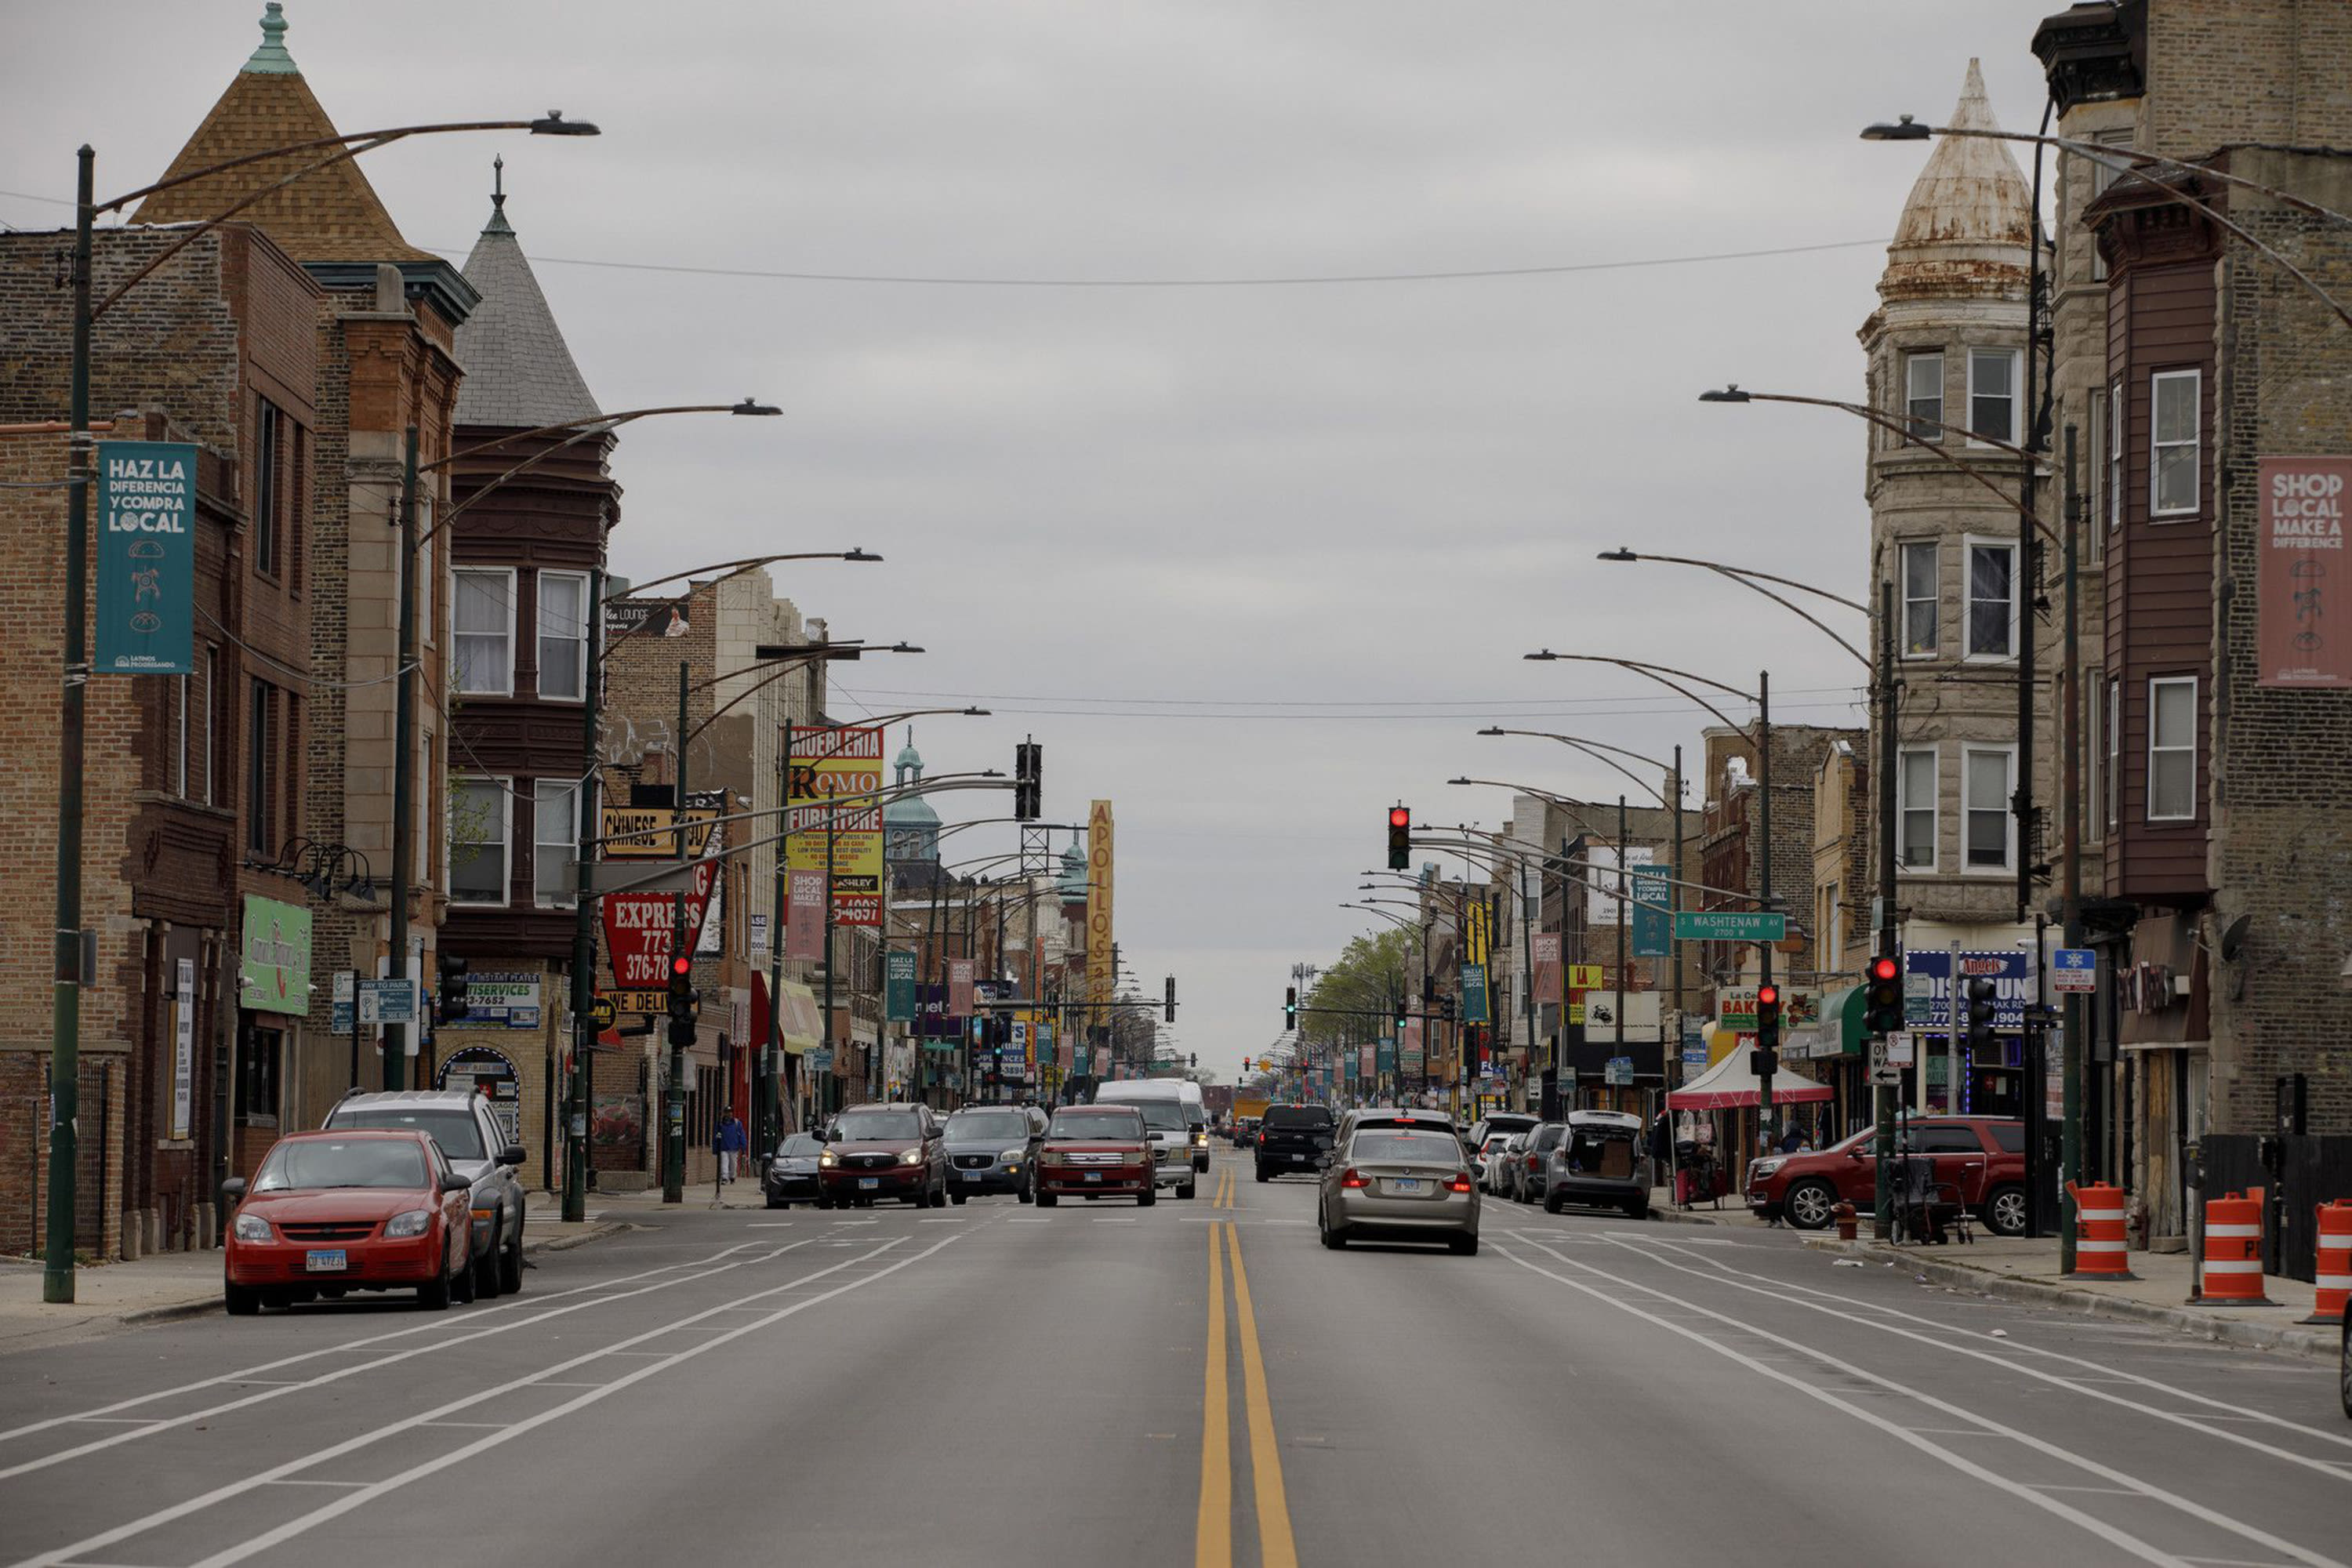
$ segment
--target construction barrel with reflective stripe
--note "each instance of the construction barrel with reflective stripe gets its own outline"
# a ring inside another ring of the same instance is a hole
[[[2203,1255],[2194,1303],[2221,1305],[2275,1305],[2264,1294],[2261,1245],[2263,1234],[2262,1196],[2259,1188],[2251,1195],[2233,1193],[2206,1202],[2203,1232]]]
[[[2068,1183],[2067,1189],[2074,1199],[2077,1214],[2074,1267],[2069,1278],[2130,1280],[2137,1278],[2127,1268],[2125,1217],[2126,1195],[2122,1188],[2097,1182],[2085,1187]]]
[[[2345,1322],[2348,1301],[2352,1301],[2352,1199],[2340,1199],[2317,1206],[2318,1231],[2315,1274],[2316,1298],[2313,1314],[2301,1321],[2311,1324],[2334,1324]]]

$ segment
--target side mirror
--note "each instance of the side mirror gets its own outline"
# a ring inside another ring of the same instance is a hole
[[[227,1178],[222,1184],[221,1190],[224,1196],[232,1203],[240,1202],[247,1189],[247,1180],[240,1176]]]
[[[1847,1157],[1851,1160],[1858,1161],[1871,1157],[1871,1150],[1868,1144],[1857,1146],[1847,1151]]]
[[[527,1152],[521,1144],[508,1144],[499,1151],[496,1160],[499,1164],[513,1168],[521,1167],[527,1161]]]
[[[437,1190],[445,1194],[467,1192],[472,1184],[468,1178],[453,1172],[441,1176]]]

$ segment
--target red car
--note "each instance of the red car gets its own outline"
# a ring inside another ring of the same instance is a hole
[[[265,1304],[280,1307],[357,1289],[414,1289],[426,1310],[446,1310],[453,1300],[473,1300],[467,1177],[457,1173],[430,1137],[418,1131],[300,1131],[283,1138],[271,1149],[251,1184],[234,1177],[223,1188],[236,1207],[226,1242],[224,1299],[230,1315],[254,1315]]]
[[[1907,1152],[1934,1159],[1937,1184],[1951,1185],[1993,1234],[2021,1236],[2025,1229],[2024,1128],[2021,1121],[1996,1118],[1932,1116],[1908,1119],[1904,1125]],[[1875,1165],[1873,1131],[1867,1129],[1823,1151],[1759,1158],[1748,1166],[1745,1201],[1751,1212],[1761,1217],[1782,1220],[1800,1230],[1820,1230],[1832,1224],[1832,1207],[1843,1198],[1866,1215],[1875,1205]]]
[[[876,1102],[848,1108],[835,1119],[818,1161],[819,1208],[861,1206],[884,1199],[898,1199],[919,1207],[948,1205],[949,1169],[941,1123],[926,1105],[916,1103]]]
[[[1131,1105],[1068,1106],[1054,1111],[1037,1161],[1035,1203],[1040,1207],[1054,1206],[1063,1195],[1090,1199],[1108,1195],[1131,1196],[1140,1207],[1156,1203],[1153,1146],[1139,1110]]]

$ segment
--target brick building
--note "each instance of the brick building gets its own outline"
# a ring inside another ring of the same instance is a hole
[[[2352,855],[2352,689],[2302,669],[2268,655],[2275,636],[2332,637],[2296,595],[2305,580],[2271,577],[2265,464],[2352,455],[2352,339],[2325,304],[2284,269],[2189,203],[2202,204],[2284,256],[2339,300],[2352,289],[2352,246],[2343,230],[2203,170],[2245,177],[2340,212],[2352,207],[2352,96],[2341,67],[2352,51],[2352,11],[2326,0],[2132,0],[2076,5],[2046,20],[2035,37],[2063,136],[2117,149],[2105,164],[2077,154],[2059,158],[2053,431],[2073,431],[2085,458],[2081,787],[2085,892],[2103,984],[2092,1012],[2090,1133],[2099,1164],[2139,1195],[2155,1238],[2185,1229],[2184,1146],[2242,1144],[2275,1129],[2281,1082],[2304,1079],[2311,1135],[2352,1134],[2352,1058],[2345,1047],[2352,924],[2344,896]],[[2192,174],[2133,161],[2139,151],[2202,166]],[[2305,558],[2323,571],[2341,547],[2340,515],[2332,540]]]

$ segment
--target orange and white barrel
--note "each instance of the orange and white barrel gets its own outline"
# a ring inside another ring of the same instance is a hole
[[[2261,1244],[2263,1233],[2261,1194],[2249,1195],[2234,1193],[2207,1200],[2203,1230],[2203,1257],[2196,1300],[2200,1303],[2221,1305],[2270,1305],[2264,1292]]]
[[[2301,1321],[2313,1324],[2337,1324],[2346,1321],[2347,1302],[2352,1302],[2352,1199],[2340,1199],[2317,1206],[2318,1231],[2315,1274],[2316,1298],[2313,1314]]]
[[[2100,1182],[2084,1187],[2069,1182],[2066,1187],[2074,1199],[2076,1212],[2075,1264],[2069,1278],[2086,1279],[2133,1279],[2126,1259],[2126,1197],[2123,1189]]]

